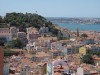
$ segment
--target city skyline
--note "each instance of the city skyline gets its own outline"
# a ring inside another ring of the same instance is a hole
[[[81,0],[62,0],[64,1],[58,0],[60,1],[56,0],[41,0],[43,1],[37,0],[29,0],[31,1],[26,0],[22,1],[24,0],[19,1],[21,0],[8,0],[10,1],[5,0],[1,0],[0,5],[0,15],[4,16],[7,13],[14,12],[18,12],[27,13],[25,12],[32,13],[36,13],[45,17],[91,17],[100,18],[100,13],[99,15],[100,11],[99,9],[100,5],[100,0],[83,0],[85,1]]]

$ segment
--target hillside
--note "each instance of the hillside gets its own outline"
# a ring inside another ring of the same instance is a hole
[[[18,27],[20,31],[22,31],[26,32],[26,28],[28,27],[32,27],[30,26],[37,28],[38,29],[43,26],[44,23],[46,27],[49,27],[49,31],[50,31],[55,35],[57,35],[58,31],[58,29],[56,29],[52,23],[52,22],[45,20],[47,19],[41,16],[41,15],[29,13],[24,13],[26,14],[13,12],[11,13],[6,13],[6,14],[3,19],[0,15],[0,27],[7,27],[14,26]]]

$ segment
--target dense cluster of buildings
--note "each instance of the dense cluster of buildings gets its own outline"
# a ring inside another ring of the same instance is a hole
[[[58,40],[57,37],[52,37],[50,31],[49,33],[49,28],[44,26],[45,27],[41,27],[40,30],[35,29],[37,28],[30,27],[26,29],[26,33],[24,32],[19,32],[19,29],[15,27],[5,28],[0,28],[0,39],[2,39],[6,41],[4,42],[8,42],[13,40],[17,38],[19,38],[26,46],[26,50],[20,49],[21,50],[16,50],[20,53],[16,56],[17,55],[14,55],[10,57],[5,57],[4,60],[6,62],[4,66],[4,72],[6,73],[5,75],[42,75],[100,75],[100,58],[97,56],[93,56],[93,60],[95,61],[95,64],[93,65],[83,63],[80,58],[84,55],[86,55],[88,51],[89,52],[100,52],[100,33],[96,32],[79,32],[79,35],[83,33],[85,33],[89,36],[87,38],[83,37],[82,38],[78,36],[77,38],[77,33],[69,31],[63,28],[61,30],[63,38],[64,37],[70,38],[71,39],[63,40]],[[60,36],[60,35],[61,34],[57,35]],[[0,61],[2,62],[1,59]],[[1,51],[0,53],[2,53]],[[1,62],[0,64],[1,66]]]

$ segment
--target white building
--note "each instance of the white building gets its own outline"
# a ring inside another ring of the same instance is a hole
[[[29,52],[35,48],[35,42],[31,43],[26,45],[26,50],[27,48],[28,53],[31,53]]]
[[[51,48],[51,44],[50,40],[46,40],[48,41],[45,41],[45,47],[49,49]]]
[[[98,71],[93,71],[93,67],[92,70],[84,70],[84,68],[82,67],[78,67],[77,70],[77,75],[100,75],[96,72]]]
[[[3,39],[7,41],[5,42],[7,42],[12,40],[12,36],[9,30],[9,28],[0,28],[0,39]]]
[[[30,27],[28,28],[27,29],[27,35],[28,43],[33,42],[34,42],[34,40],[38,39],[39,35],[39,33],[36,28]]]
[[[49,28],[44,26],[45,27],[41,27],[39,31],[40,35],[42,33],[48,33],[49,32]]]
[[[15,27],[10,27],[10,32],[12,36],[12,38],[17,38],[17,34],[19,31],[19,29]]]
[[[80,75],[84,75],[84,71],[83,68],[79,67],[78,69],[77,67],[77,74]]]
[[[90,46],[89,50],[93,52],[100,52],[100,45],[90,45]]]
[[[62,43],[58,42],[54,42],[52,43],[51,44],[51,50],[54,49],[59,50],[63,50],[63,48]]]
[[[89,44],[94,44],[95,43],[94,39],[86,39],[81,42],[86,45]]]
[[[70,34],[67,32],[62,32],[63,37],[70,38]]]
[[[42,67],[37,66],[37,67],[34,68],[34,67],[27,65],[23,68],[22,66],[22,68],[19,75],[35,75],[37,73],[35,72],[40,73],[37,75],[43,75],[42,71]]]
[[[53,64],[51,63],[47,63],[47,75],[54,75],[54,71]]]
[[[63,69],[63,72],[64,74],[70,74],[69,64],[68,64],[68,61],[64,59],[58,59],[51,62],[49,62],[47,63],[47,75],[54,75],[56,72],[61,71],[61,69]],[[60,68],[62,68],[60,69]]]
[[[0,32],[0,38],[2,38],[6,39],[7,43],[9,41],[12,41],[12,37],[10,33],[5,33],[1,34]]]
[[[63,50],[65,56],[66,55],[79,53],[79,47],[81,47],[77,45],[75,46],[68,45],[66,46],[65,46]]]

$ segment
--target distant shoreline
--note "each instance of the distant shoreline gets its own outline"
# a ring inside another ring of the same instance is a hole
[[[100,24],[100,18],[68,18],[60,17],[56,18],[52,17],[49,18],[50,17],[46,18],[49,22],[50,21],[54,23],[55,22],[62,23],[66,23],[71,24],[69,23],[74,24],[88,24],[86,25],[91,24]]]
[[[56,26],[60,26],[62,28],[67,28],[67,29],[72,31],[76,31],[76,30],[78,27],[80,31],[87,31],[100,32],[100,24],[80,24],[68,23],[58,23],[60,22],[56,23],[58,22],[55,23],[51,22]]]

